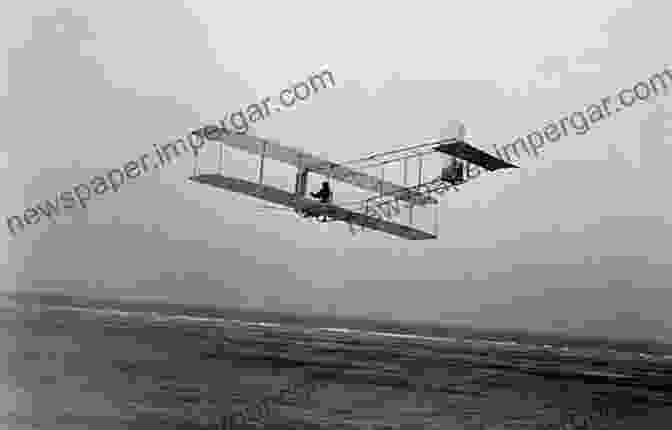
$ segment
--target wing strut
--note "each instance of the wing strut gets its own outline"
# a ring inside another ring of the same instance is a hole
[[[259,173],[259,185],[262,185],[263,183],[264,163],[266,150],[267,142],[262,140],[260,143],[260,152]]]
[[[265,157],[271,159],[295,166],[302,170],[307,170],[325,176],[331,171],[332,180],[344,182],[363,189],[378,193],[380,185],[380,179],[338,163],[334,163],[305,152],[301,149],[285,146],[272,139],[262,139],[256,136],[244,135],[232,135],[228,136],[221,136],[214,140],[219,141],[236,149],[242,150],[255,155],[260,152],[260,141],[268,142]],[[420,193],[406,193],[400,195],[400,199],[409,202],[413,202],[420,205],[436,204],[438,200]],[[383,182],[382,187],[385,194],[404,191],[403,187],[390,182]]]

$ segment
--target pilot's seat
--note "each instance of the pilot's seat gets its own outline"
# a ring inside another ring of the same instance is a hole
[[[458,161],[449,166],[442,168],[441,175],[441,180],[448,182],[452,184],[458,184],[464,182],[464,163]]]

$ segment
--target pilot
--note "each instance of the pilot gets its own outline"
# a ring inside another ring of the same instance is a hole
[[[312,197],[320,199],[321,203],[329,203],[331,199],[331,195],[332,195],[328,182],[323,182],[322,184],[322,188],[316,193],[310,193]]]
[[[325,181],[322,184],[322,188],[316,193],[310,192],[312,197],[320,199],[320,202],[325,204],[331,202],[332,193],[329,186],[329,183]],[[324,214],[321,220],[323,222],[327,222],[327,216]]]
[[[452,158],[452,163],[448,166],[443,168],[441,178],[444,181],[449,182],[455,184],[461,183],[464,179],[464,165],[461,161],[456,158]]]
[[[464,178],[464,174],[465,168],[464,170],[465,165],[462,161],[458,161],[457,166],[457,168],[455,174],[455,179],[457,183],[459,183],[463,182]]]

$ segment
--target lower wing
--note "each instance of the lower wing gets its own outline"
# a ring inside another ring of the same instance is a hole
[[[304,198],[275,187],[263,184],[254,183],[243,179],[228,177],[216,174],[206,174],[189,177],[190,180],[250,196],[288,207],[298,209],[313,216],[326,216],[332,219],[383,232],[410,240],[436,239],[437,236],[411,227],[391,222],[359,213],[331,204],[325,204]]]
[[[396,223],[390,222],[385,220],[349,210],[338,206],[327,204],[320,204],[319,206],[315,206],[305,210],[309,214],[315,216],[327,216],[332,219],[361,226],[370,229],[384,232],[392,235],[411,240],[417,240],[436,239],[437,236],[411,227]]]

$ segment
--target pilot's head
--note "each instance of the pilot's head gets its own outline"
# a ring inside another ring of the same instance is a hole
[[[323,188],[327,188],[329,187],[329,183],[325,181],[326,182],[322,182],[322,186]]]

